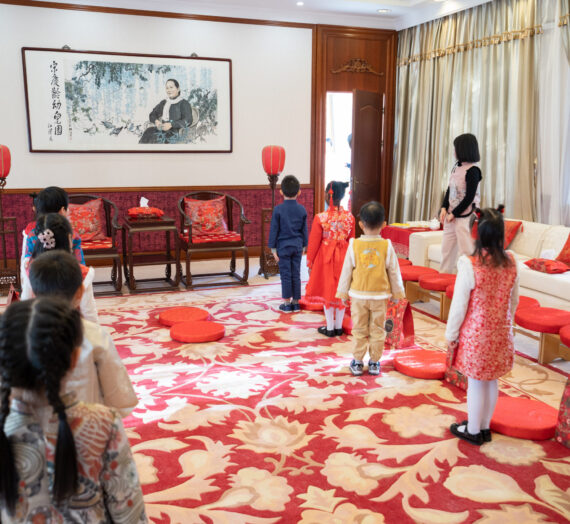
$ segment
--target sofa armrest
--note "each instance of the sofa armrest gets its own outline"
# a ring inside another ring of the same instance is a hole
[[[418,232],[410,234],[409,243],[409,260],[415,265],[429,267],[428,252],[429,246],[433,244],[442,244],[443,231],[436,231]]]

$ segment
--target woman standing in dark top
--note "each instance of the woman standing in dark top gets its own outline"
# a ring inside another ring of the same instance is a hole
[[[142,144],[171,143],[171,138],[177,136],[180,129],[189,127],[192,123],[192,110],[188,101],[182,98],[178,81],[174,79],[168,79],[166,83],[166,91],[168,98],[160,102],[152,111],[149,116],[149,120],[153,125],[147,128],[138,142]]]
[[[442,205],[440,213],[440,221],[443,225],[442,256],[440,271],[447,273],[455,273],[458,255],[471,255],[475,246],[471,235],[469,218],[480,202],[480,188],[479,184],[482,178],[481,170],[474,164],[480,160],[479,148],[476,137],[471,134],[463,134],[455,138],[454,142],[455,154],[457,161],[450,176],[449,183]]]

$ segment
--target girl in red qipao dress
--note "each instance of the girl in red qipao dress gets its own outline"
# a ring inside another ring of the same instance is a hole
[[[477,210],[478,228],[474,254],[470,256],[461,256],[458,262],[458,273],[445,335],[451,350],[456,351],[454,366],[468,378],[467,401],[468,420],[451,426],[450,431],[458,437],[476,445],[480,445],[491,440],[490,423],[498,397],[498,378],[509,372],[513,367],[514,351],[512,324],[519,298],[519,280],[516,262],[512,253],[504,251],[504,223],[500,210],[489,209]]]
[[[310,277],[306,287],[305,295],[312,300],[322,300],[324,304],[324,311],[327,325],[318,328],[319,333],[329,337],[343,335],[342,324],[344,316],[345,307],[340,299],[335,298],[339,279],[348,245],[349,239],[355,237],[355,220],[353,215],[341,207],[340,203],[344,196],[348,183],[335,181],[328,184],[326,188],[327,198],[330,202],[328,210],[315,216],[310,234],[307,251],[307,265],[310,270]]]

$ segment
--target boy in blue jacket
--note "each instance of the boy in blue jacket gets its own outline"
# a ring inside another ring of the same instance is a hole
[[[278,307],[282,311],[288,313],[300,310],[299,301],[301,294],[300,268],[302,256],[306,249],[308,243],[307,220],[307,213],[304,207],[296,201],[300,193],[300,183],[294,175],[287,175],[282,179],[280,192],[284,198],[284,202],[274,208],[271,223],[269,241],[269,246],[278,263],[281,277],[282,295],[284,302]]]

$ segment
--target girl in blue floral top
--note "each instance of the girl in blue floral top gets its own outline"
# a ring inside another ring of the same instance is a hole
[[[1,523],[32,522],[146,523],[147,519],[137,473],[120,415],[114,410],[102,405],[76,402],[72,395],[60,396],[60,384],[67,371],[73,367],[82,338],[80,315],[65,302],[54,298],[39,298],[32,301],[17,302],[8,307],[0,319],[0,519]],[[41,416],[47,403],[54,409],[51,417]]]

